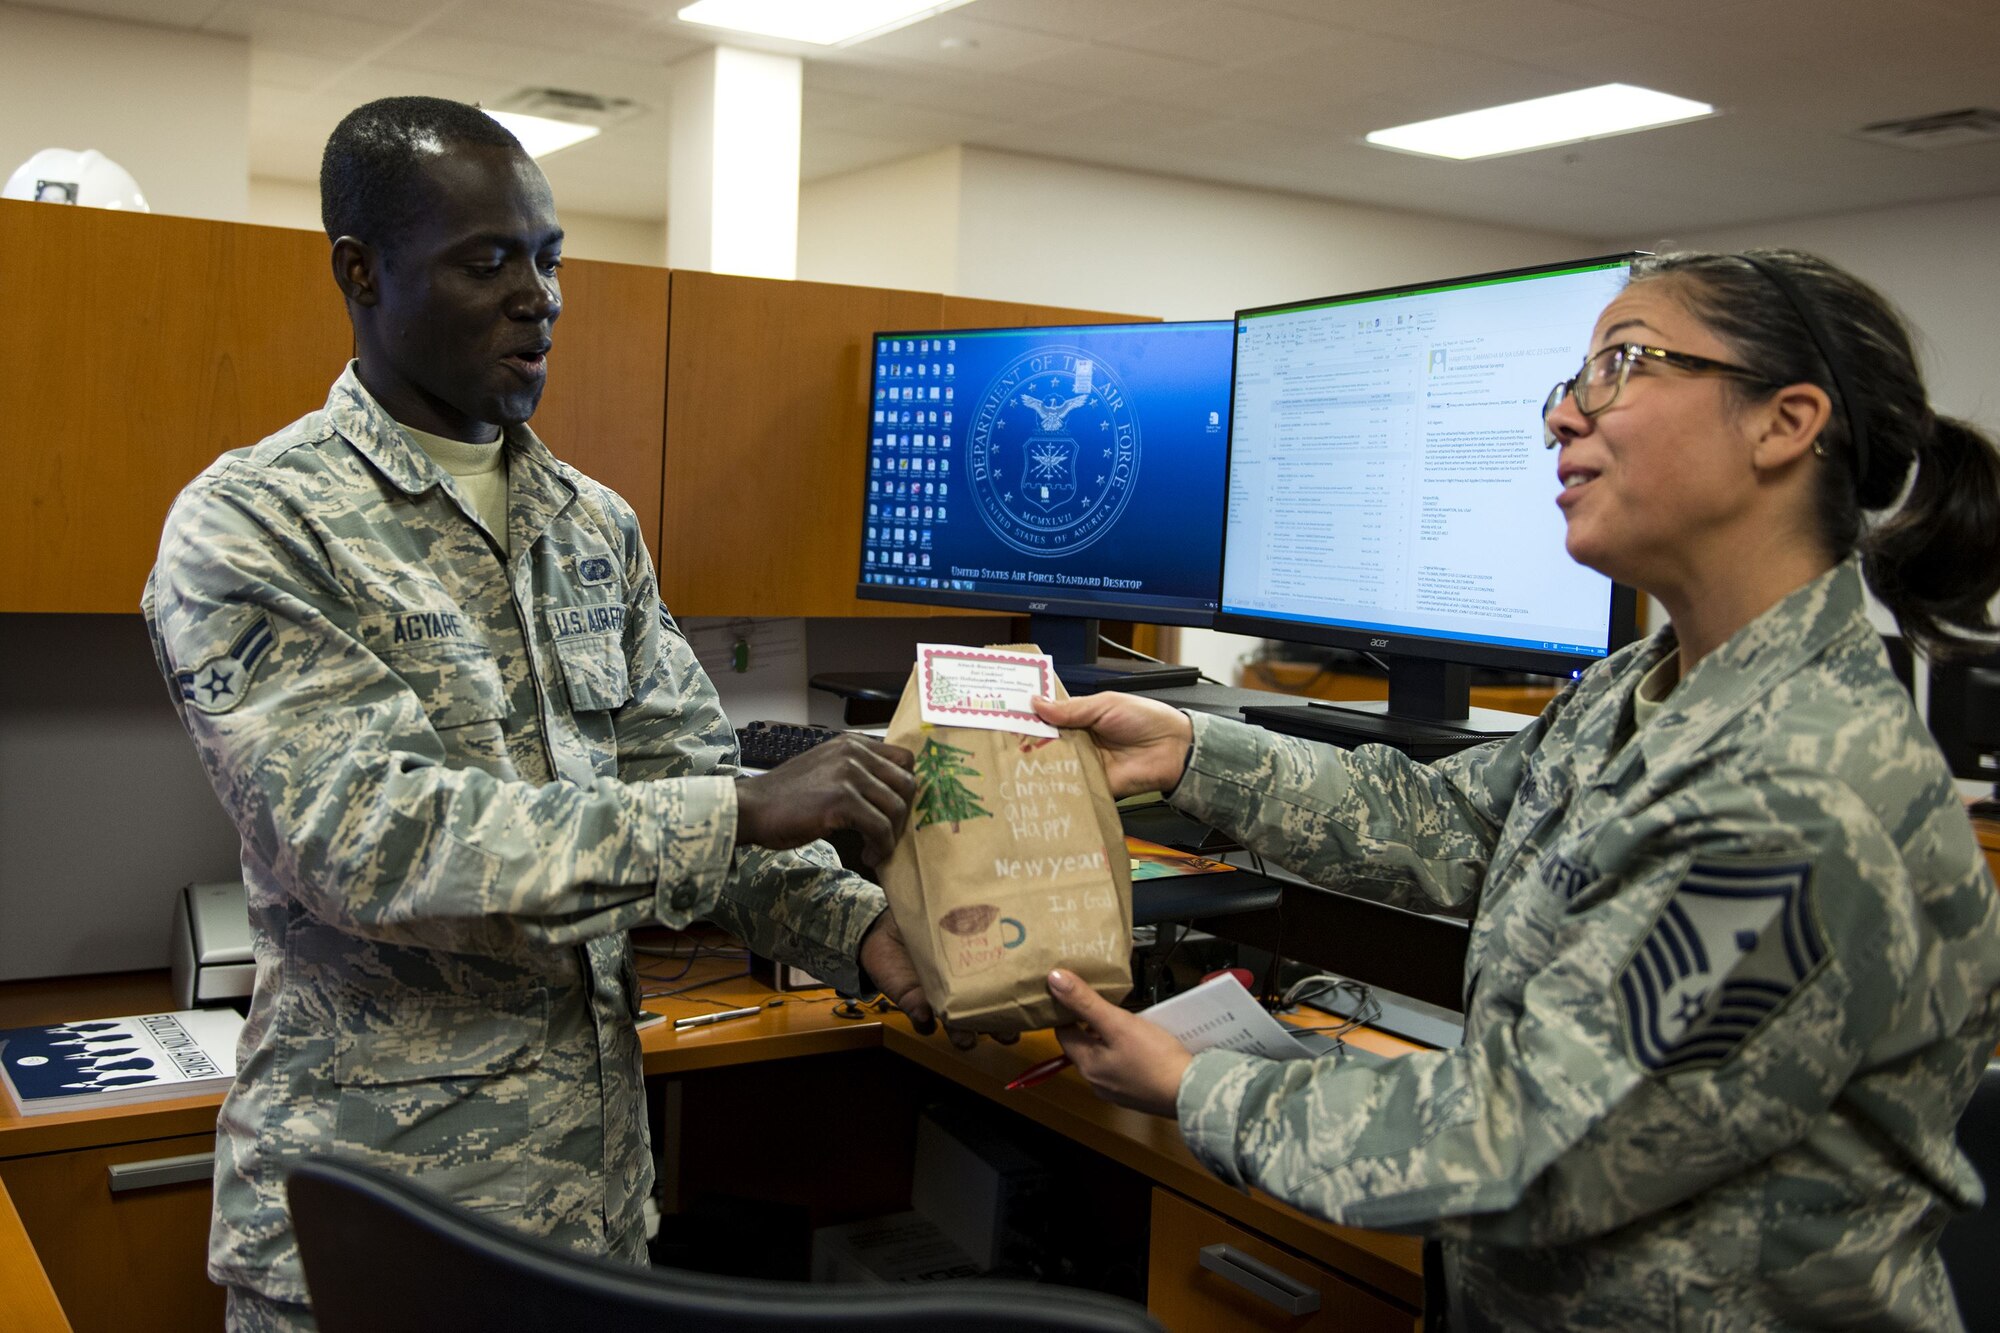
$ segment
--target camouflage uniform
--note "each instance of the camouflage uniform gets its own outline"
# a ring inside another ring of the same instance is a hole
[[[680,928],[701,916],[842,986],[856,985],[858,941],[884,906],[879,890],[842,871],[824,844],[786,854],[735,845],[734,737],[708,681],[663,606],[635,518],[621,498],[562,463],[525,427],[509,428],[508,558],[455,485],[367,394],[351,366],[318,410],[252,448],[224,455],[186,488],[171,512],[143,604],[161,666],[219,797],[240,831],[258,971],[239,1076],[220,1113],[210,1276],[285,1302],[306,1297],[281,1187],[290,1161],[327,1150],[390,1167],[522,1229],[589,1251],[643,1257],[642,1201],[653,1179],[634,1015],[640,1001],[626,930],[653,921]]]
[[[1456,1327],[1522,1329],[1952,1328],[1959,1322],[1933,1240],[1952,1212],[1978,1206],[1982,1190],[1951,1132],[2000,1033],[2000,907],[1960,799],[1864,615],[1858,568],[1850,561],[1794,593],[1701,661],[1636,735],[1631,722],[1635,682],[1677,647],[1669,629],[1584,673],[1521,735],[1423,767],[1373,745],[1348,753],[1200,716],[1189,770],[1172,801],[1316,883],[1409,906],[1472,912],[1463,1046],[1368,1067],[1338,1057],[1280,1064],[1216,1050],[1196,1056],[1179,1092],[1178,1116],[1190,1148],[1225,1181],[1259,1187],[1333,1222],[1441,1237]]]

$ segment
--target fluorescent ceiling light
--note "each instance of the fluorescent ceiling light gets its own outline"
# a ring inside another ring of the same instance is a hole
[[[1520,152],[1695,120],[1715,114],[1711,105],[1630,85],[1614,83],[1371,132],[1364,137],[1372,145],[1428,156],[1465,160]]]
[[[531,157],[540,158],[594,137],[602,131],[598,126],[514,112],[487,110],[487,114],[512,133]]]
[[[698,0],[677,10],[681,21],[744,33],[824,46],[848,46],[878,36],[970,2],[967,0],[828,0]]]

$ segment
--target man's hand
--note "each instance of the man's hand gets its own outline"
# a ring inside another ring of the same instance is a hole
[[[1184,713],[1156,700],[1111,691],[1060,701],[1038,697],[1033,704],[1043,720],[1058,727],[1088,729],[1104,757],[1107,780],[1114,798],[1174,788],[1181,778],[1192,739],[1192,724]]]
[[[892,851],[915,790],[911,753],[903,749],[849,733],[821,744],[762,775],[740,778],[737,782],[737,842],[781,850],[800,847],[838,829],[853,829],[863,837],[865,858],[871,866],[886,860]]]
[[[1192,1058],[1172,1033],[1109,1002],[1067,970],[1056,969],[1048,977],[1049,992],[1083,1024],[1057,1027],[1054,1034],[1066,1055],[1100,1098],[1157,1116],[1175,1118],[1179,1085]]]
[[[936,1027],[934,1014],[893,913],[885,909],[864,935],[858,953],[858,960],[868,979],[909,1018],[914,1030],[928,1036]]]
[[[937,1028],[935,1014],[924,991],[899,927],[891,911],[884,911],[864,936],[859,953],[859,961],[869,980],[910,1019],[914,1030],[923,1035],[931,1035]],[[981,1034],[947,1025],[946,1035],[957,1049],[969,1050],[976,1046]],[[1018,1042],[1018,1034],[993,1035],[992,1039],[1002,1044]]]

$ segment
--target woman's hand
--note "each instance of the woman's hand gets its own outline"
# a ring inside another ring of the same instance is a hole
[[[1054,1033],[1065,1054],[1100,1098],[1157,1116],[1174,1118],[1180,1082],[1192,1058],[1172,1033],[1109,1002],[1067,970],[1056,969],[1048,977],[1049,992],[1085,1026],[1059,1026]]]
[[[1109,692],[1064,700],[1037,698],[1033,704],[1043,720],[1061,728],[1088,729],[1104,757],[1107,780],[1114,797],[1170,790],[1180,782],[1192,741],[1192,724],[1185,714],[1158,701],[1133,695]]]

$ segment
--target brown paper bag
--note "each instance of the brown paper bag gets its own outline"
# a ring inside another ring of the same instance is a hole
[[[1069,1015],[1049,995],[1045,979],[1052,967],[1063,966],[1115,1003],[1130,991],[1131,879],[1123,832],[1096,747],[1086,731],[1064,730],[1054,739],[983,729],[925,724],[920,719],[919,686],[914,669],[885,738],[917,755],[918,792],[901,838],[879,874],[928,996],[941,1018],[967,1030],[1006,1034],[1069,1022]]]

